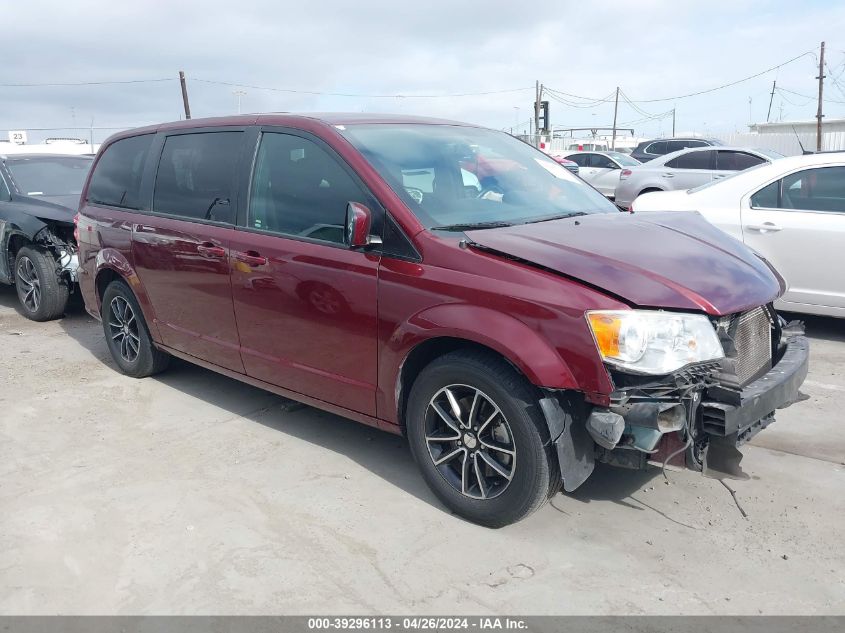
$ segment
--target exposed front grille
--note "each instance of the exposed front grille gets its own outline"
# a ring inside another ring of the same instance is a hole
[[[735,332],[733,336],[736,353],[735,372],[740,386],[745,384],[771,368],[772,364],[772,352],[771,325],[768,313],[763,306],[738,315],[738,321],[731,329]]]
[[[721,362],[721,369],[718,376],[718,381],[721,386],[737,393],[739,389],[760,376],[772,367],[773,345],[773,326],[769,316],[769,310],[765,307],[759,307],[743,313],[726,316],[715,319],[714,323],[726,356]]]

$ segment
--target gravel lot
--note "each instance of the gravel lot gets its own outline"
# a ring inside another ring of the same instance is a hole
[[[495,532],[453,518],[426,489],[402,440],[284,399],[181,362],[159,377],[138,381],[116,373],[98,324],[77,307],[65,320],[42,324],[29,322],[16,312],[14,291],[0,286],[0,613],[5,614],[492,613],[547,614],[845,614],[845,430],[842,401],[845,396],[845,323],[831,319],[807,319],[813,342],[810,375],[804,389],[812,399],[779,413],[777,422],[744,451],[749,481],[731,482],[738,504],[722,484],[689,472],[670,472],[668,484],[657,469],[647,474],[604,468],[574,495],[562,495],[526,521]]]

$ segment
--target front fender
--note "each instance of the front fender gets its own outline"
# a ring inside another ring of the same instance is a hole
[[[504,313],[470,304],[453,303],[435,306],[421,311],[396,327],[382,347],[379,364],[379,387],[385,406],[379,412],[379,417],[397,423],[399,391],[397,382],[400,378],[402,365],[416,347],[428,340],[445,337],[461,339],[482,345],[498,352],[522,372],[531,383],[538,386],[561,389],[577,389],[578,385],[566,363],[546,340],[520,320]]]
[[[46,226],[45,222],[33,216],[18,212],[13,212],[5,218],[0,218],[0,283],[13,284],[12,269],[9,253],[9,244],[13,236],[19,235],[28,242],[34,241],[36,234]]]

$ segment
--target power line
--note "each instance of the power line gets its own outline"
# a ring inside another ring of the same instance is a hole
[[[650,99],[646,99],[630,100],[629,103],[651,103],[673,101],[701,95],[728,88],[761,76],[794,62],[804,57],[816,55],[813,51],[808,51],[767,69],[746,77],[714,87],[694,92],[676,96]],[[600,99],[577,95],[570,95],[570,96],[598,103],[603,101]]]
[[[810,101],[815,101],[817,97],[810,96],[787,89],[779,87],[777,89],[778,92],[784,92],[806,99]],[[845,101],[840,100],[836,100],[825,98],[824,101],[830,103],[845,104]],[[796,105],[798,104],[791,103],[791,105]]]
[[[490,95],[519,92],[535,88],[529,87],[488,91],[444,94],[382,94],[348,93],[326,92],[254,85],[240,83],[211,80],[190,77],[189,81],[198,82],[209,84],[278,92],[326,96],[365,98],[446,98]]]
[[[53,83],[55,82],[33,83],[1,83],[0,87],[56,87],[79,86],[107,85],[122,84],[127,84],[150,83],[176,81],[176,78],[159,78],[157,79],[118,80],[100,81],[74,82]]]

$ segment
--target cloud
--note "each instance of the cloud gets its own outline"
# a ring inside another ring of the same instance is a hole
[[[391,1],[233,2],[166,2],[150,0],[130,4],[93,0],[62,3],[29,0],[4,7],[4,83],[48,81],[58,82],[173,78],[162,83],[74,87],[0,88],[0,125],[6,127],[111,126],[137,125],[178,118],[182,112],[177,70],[186,70],[194,116],[228,114],[235,110],[234,88],[195,81],[201,79],[322,92],[409,95],[404,98],[350,98],[244,89],[243,111],[392,111],[449,117],[501,128],[529,119],[535,79],[564,92],[602,97],[619,86],[633,98],[645,99],[680,94],[722,84],[753,73],[815,47],[821,38],[845,31],[845,7],[824,3],[746,2],[683,3],[658,0],[618,3],[553,2],[537,5],[510,0],[399,2]],[[657,113],[677,107],[679,130],[727,131],[743,128],[749,117],[765,118],[771,82],[811,96],[815,91],[813,59],[806,58],[783,69],[724,91],[675,103],[639,104],[646,112]],[[552,100],[552,123],[573,126],[611,124],[612,103],[593,109],[570,107]],[[477,92],[525,87],[521,92],[447,99],[413,99],[410,95]],[[845,44],[827,37],[830,68],[841,71]],[[804,118],[814,115],[814,103],[798,106],[783,102],[787,117]],[[638,132],[647,135],[670,131],[670,121],[638,123]],[[623,102],[618,119],[623,123],[644,118]],[[827,104],[830,119],[845,112],[845,105]],[[827,86],[829,98],[845,101],[834,85]]]

